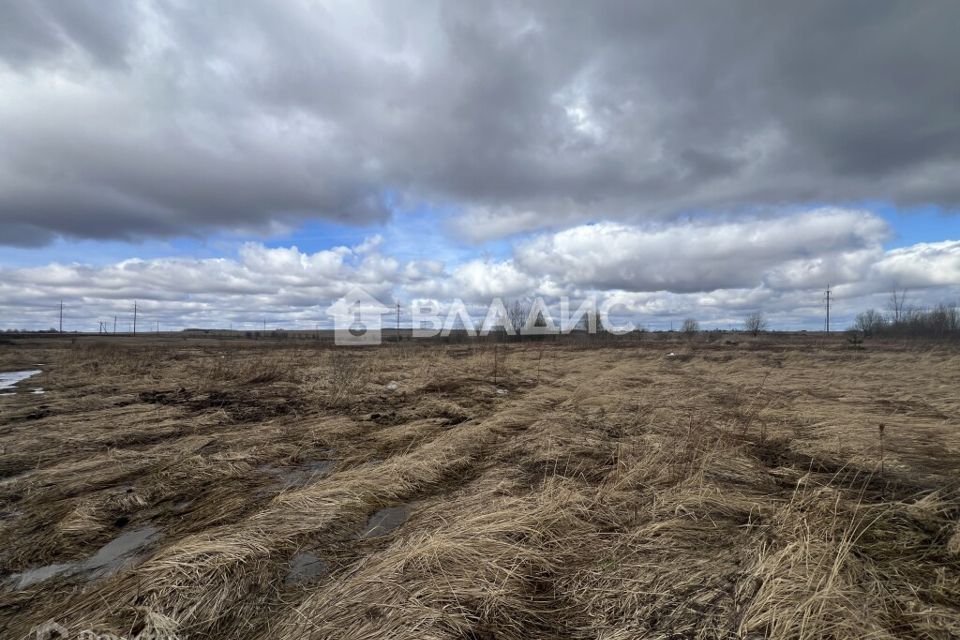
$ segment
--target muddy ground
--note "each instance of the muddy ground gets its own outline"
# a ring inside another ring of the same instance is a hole
[[[117,339],[15,340],[0,345],[0,372],[40,370],[0,397],[0,638],[25,638],[43,623],[56,623],[73,638],[85,630],[122,637],[282,639],[316,638],[505,639],[556,638],[960,638],[960,351],[927,343],[871,343],[855,350],[841,337],[694,337],[611,343],[525,343],[403,344],[347,350],[318,344]]]

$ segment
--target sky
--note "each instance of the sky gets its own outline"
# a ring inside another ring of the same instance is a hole
[[[477,2],[268,0],[139,0],[106,4],[97,0],[0,0],[0,330],[55,328],[63,300],[66,331],[97,331],[102,320],[128,329],[135,300],[143,327],[310,328],[329,325],[328,305],[357,286],[388,304],[449,306],[459,298],[480,317],[491,299],[616,297],[636,324],[658,330],[693,316],[706,328],[738,328],[756,310],[776,329],[822,329],[824,289],[832,287],[834,329],[843,329],[864,308],[884,309],[892,289],[906,289],[908,307],[960,301],[960,14],[954,0],[770,3],[762,0]]]

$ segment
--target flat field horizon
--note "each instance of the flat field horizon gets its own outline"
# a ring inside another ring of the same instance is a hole
[[[678,638],[960,638],[960,348],[950,343],[912,340],[849,342],[844,335],[701,334],[694,336],[648,335],[642,339],[450,343],[406,341],[367,348],[344,348],[307,340],[225,340],[210,336],[148,335],[126,339],[90,336],[5,337],[0,344],[0,372],[33,372],[0,395],[0,637],[18,639],[56,631],[70,637],[290,640],[303,638],[480,640]]]

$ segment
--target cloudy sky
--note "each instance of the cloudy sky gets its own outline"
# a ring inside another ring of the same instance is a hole
[[[909,289],[909,304],[920,306],[960,299],[960,2],[823,1],[489,2],[259,0],[209,1],[0,0],[0,329],[53,327],[61,298],[66,308],[65,330],[97,330],[99,320],[127,322],[135,299],[145,320],[167,327],[315,327],[331,301],[358,284],[387,303],[462,299],[472,306],[501,297],[620,295],[638,323],[657,329],[690,315],[709,327],[736,327],[749,312],[763,310],[775,328],[821,328],[823,288],[835,289],[837,329],[860,309],[883,306],[892,287]]]

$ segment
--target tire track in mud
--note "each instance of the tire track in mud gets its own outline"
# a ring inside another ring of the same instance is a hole
[[[570,637],[570,629],[565,627],[565,613],[578,607],[568,594],[558,590],[552,580],[561,570],[565,544],[579,531],[585,534],[584,540],[600,541],[593,524],[585,525],[580,518],[605,517],[605,507],[596,501],[597,478],[545,478],[535,487],[517,487],[512,474],[527,461],[549,454],[556,438],[565,446],[593,428],[606,435],[603,418],[625,418],[633,402],[634,383],[623,381],[632,367],[628,364],[601,369],[587,381],[569,385],[564,381],[537,390],[538,411],[493,455],[497,462],[483,488],[450,496],[450,503],[435,505],[434,519],[336,577],[312,589],[296,606],[280,613],[279,622],[259,637],[310,638],[445,638],[496,637],[492,629],[501,624],[523,632],[529,638]],[[581,404],[587,403],[601,418],[588,425]],[[582,381],[582,369],[574,374]]]
[[[237,523],[187,536],[157,550],[152,557],[138,567],[58,607],[57,616],[93,628],[125,619],[137,605],[179,619],[185,632],[203,634],[236,627],[249,631],[258,614],[278,608],[277,589],[264,587],[281,581],[290,557],[305,543],[333,543],[353,536],[370,514],[384,507],[420,500],[451,489],[451,481],[459,485],[476,474],[491,450],[521,433],[555,402],[555,398],[537,399],[535,389],[498,402],[497,412],[474,423],[468,421],[441,432],[435,438],[410,451],[377,464],[348,469],[332,474],[320,482],[278,495],[263,508]]]
[[[407,593],[401,584],[391,584],[392,592],[383,592],[371,602],[364,602],[364,595],[370,585],[399,578],[408,562],[436,562],[434,569],[442,573],[441,564],[459,556],[473,558],[474,567],[501,572],[501,579],[510,579],[511,570],[496,569],[496,554],[517,554],[517,562],[523,557],[538,563],[534,550],[524,551],[517,536],[532,534],[543,515],[539,497],[531,494],[508,497],[502,485],[511,485],[512,469],[503,467],[503,452],[538,423],[551,420],[569,391],[565,385],[540,385],[515,400],[502,404],[489,425],[494,438],[476,457],[469,473],[458,478],[458,484],[418,495],[423,504],[410,531],[401,528],[376,549],[355,558],[352,563],[311,588],[300,592],[300,598],[273,612],[273,620],[253,637],[342,638],[369,637],[370,628],[380,637],[401,637],[396,626],[382,617],[392,606],[379,598],[394,597],[419,599],[423,596]],[[424,619],[411,621],[405,630],[419,638],[435,622],[436,610],[422,608]],[[496,545],[496,553],[489,557],[475,547],[474,529],[492,526],[485,539]],[[450,623],[448,619],[444,624],[464,626],[461,637],[483,636],[483,630],[462,621]],[[562,505],[550,503],[547,508],[559,522],[565,517]],[[344,627],[330,620],[347,611],[356,612]],[[538,606],[549,610],[553,597],[541,592]],[[441,615],[443,619],[456,617],[455,595],[449,594],[451,613]],[[511,510],[521,504],[527,505],[520,519],[515,519]],[[320,625],[306,617],[319,614]],[[462,582],[470,577],[451,578]]]

